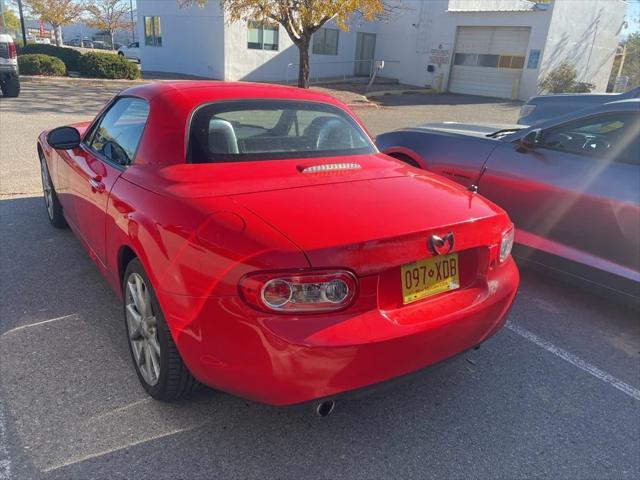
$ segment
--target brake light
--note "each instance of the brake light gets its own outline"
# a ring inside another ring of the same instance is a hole
[[[8,43],[8,55],[10,59],[17,58],[17,51],[16,47],[14,43]]]
[[[513,245],[514,241],[514,227],[512,224],[509,229],[503,233],[500,245],[499,258],[501,263],[507,260],[512,250]]]
[[[251,306],[263,311],[287,313],[313,313],[333,311],[344,309],[352,303],[357,293],[357,280],[351,272],[343,270],[331,270],[313,271],[298,272],[279,272],[250,274],[241,279],[239,287],[242,298]]]

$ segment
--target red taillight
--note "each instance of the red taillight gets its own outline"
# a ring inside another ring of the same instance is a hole
[[[8,46],[8,55],[10,59],[16,58],[17,56],[17,51],[16,47],[14,43],[9,43]]]
[[[290,272],[256,273],[245,276],[240,282],[239,288],[242,297],[247,303],[255,308],[265,311],[288,313],[312,313],[342,310],[352,303],[357,293],[357,281],[353,273],[343,270],[322,271]]]

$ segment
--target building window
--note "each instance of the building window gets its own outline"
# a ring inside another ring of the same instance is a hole
[[[469,66],[477,66],[478,55],[476,54],[460,53],[456,53],[454,59],[454,65]]]
[[[525,56],[482,54],[456,53],[454,59],[454,65],[467,66],[477,66],[495,68],[520,69],[524,68]]]
[[[499,67],[500,68],[522,69],[524,66],[525,56],[510,56],[504,55],[506,56],[500,56]]]
[[[513,56],[510,68],[519,69],[525,68],[524,67],[525,57],[523,56]]]
[[[312,50],[313,54],[330,55],[338,55],[338,49],[339,29],[322,28],[313,34],[313,48]]]
[[[280,26],[262,22],[250,21],[248,23],[248,49],[273,50],[278,50],[279,46],[279,27]]]
[[[499,55],[482,54],[478,54],[478,66],[487,67],[497,67],[499,62]]]
[[[144,17],[144,23],[145,45],[150,46],[155,46],[159,47],[162,46],[162,40],[160,24],[160,17],[156,16],[150,17]]]

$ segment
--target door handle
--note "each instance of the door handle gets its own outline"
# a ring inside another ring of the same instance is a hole
[[[103,193],[105,190],[105,184],[101,182],[101,177],[94,177],[89,180],[89,183],[91,187],[92,192],[97,193]]]

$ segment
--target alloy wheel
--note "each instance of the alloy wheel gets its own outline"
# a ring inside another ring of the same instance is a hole
[[[43,189],[44,196],[46,208],[50,219],[54,219],[53,193],[53,189],[46,165],[44,161],[41,161],[41,173]]]
[[[158,382],[161,369],[161,351],[156,318],[153,309],[150,293],[142,276],[135,272],[130,274],[126,282],[125,305],[128,335],[136,366],[145,381],[149,386],[153,386]]]

